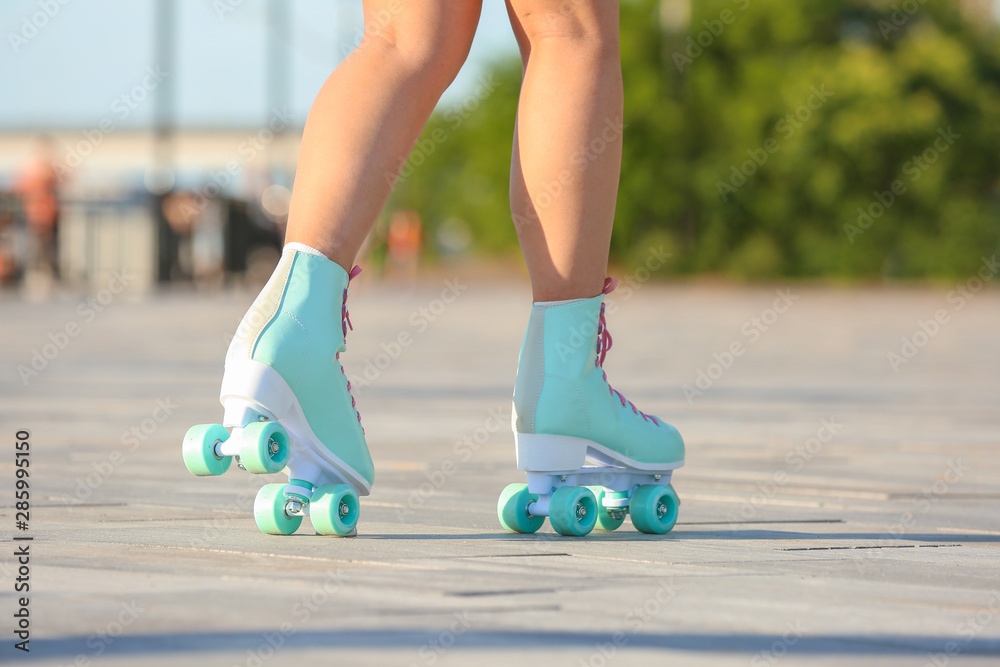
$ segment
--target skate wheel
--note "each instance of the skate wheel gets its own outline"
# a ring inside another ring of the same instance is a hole
[[[299,515],[289,517],[284,511],[285,499],[283,491],[287,485],[278,483],[263,485],[257,493],[254,504],[254,518],[261,531],[267,534],[280,535],[289,535],[295,532],[302,522],[303,517]]]
[[[226,441],[229,437],[229,431],[220,424],[205,424],[191,427],[187,432],[183,440],[182,451],[183,460],[188,470],[196,476],[209,476],[220,475],[226,472],[231,464],[232,456],[216,457],[215,448],[216,443]]]
[[[316,532],[322,535],[336,535],[343,536],[352,534],[355,530],[359,517],[359,500],[355,491],[347,483],[337,485],[323,485],[316,489],[309,504],[309,515]]]
[[[279,472],[286,466],[289,454],[289,438],[284,428],[278,422],[254,422],[243,428],[239,451],[240,460],[246,470],[255,474],[263,474]]]
[[[538,500],[538,496],[530,493],[526,484],[520,483],[515,483],[507,486],[499,496],[497,507],[498,518],[502,527],[508,531],[519,533],[533,533],[538,531],[544,523],[545,516],[533,516],[528,513],[527,508],[529,504]]]
[[[623,523],[625,518],[625,508],[621,508],[621,518],[615,519],[603,505],[603,500],[607,493],[604,487],[599,486],[595,487],[588,487],[595,496],[597,512],[596,528],[605,531],[613,531],[620,527]]]
[[[665,534],[673,528],[677,520],[679,507],[679,500],[677,494],[670,486],[651,485],[643,485],[636,490],[630,502],[630,513],[633,525],[641,532],[651,534]]]
[[[589,534],[593,529],[598,519],[597,504],[594,495],[589,488],[568,486],[559,488],[553,493],[549,507],[549,520],[554,530],[558,533],[565,536],[583,536]]]

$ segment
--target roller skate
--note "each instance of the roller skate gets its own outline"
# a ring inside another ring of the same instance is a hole
[[[357,266],[348,274],[343,268],[307,245],[288,243],[273,274],[241,322],[227,354],[220,398],[224,411],[223,424],[197,425],[188,430],[183,442],[183,459],[190,472],[201,477],[225,473],[235,457],[238,466],[253,474],[285,472],[290,480],[287,484],[267,484],[260,489],[254,502],[254,518],[264,533],[289,535],[297,530],[307,514],[319,535],[356,535],[360,495],[369,495],[375,473],[350,385],[339,360],[351,324],[346,305],[349,282],[361,271]]]
[[[602,365],[613,341],[606,325],[604,296],[614,290],[618,281],[607,277],[601,296],[554,304],[534,304],[519,358],[513,401],[512,425],[514,432],[518,469],[526,472],[528,484],[509,484],[498,499],[498,517],[503,527],[511,532],[532,533],[540,529],[547,515],[554,530],[561,535],[583,536],[597,528],[609,531],[619,528],[628,514],[635,528],[644,533],[663,534],[674,528],[680,503],[670,483],[672,471],[684,464],[684,442],[676,429],[654,416],[643,413],[609,384]]]

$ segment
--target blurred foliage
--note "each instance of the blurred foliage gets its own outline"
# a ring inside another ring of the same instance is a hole
[[[709,272],[750,279],[779,276],[890,277],[953,277],[973,274],[983,257],[1000,249],[1000,42],[995,24],[978,25],[962,17],[951,0],[907,0],[893,3],[846,0],[694,0],[686,33],[667,30],[658,0],[623,0],[621,44],[626,94],[624,162],[612,248],[613,261],[629,266],[643,262],[651,245],[673,253],[670,269],[678,273]],[[434,115],[394,191],[389,209],[407,206],[419,210],[430,228],[455,218],[470,225],[477,251],[504,252],[516,247],[507,194],[512,129],[521,73],[520,62],[502,62],[463,105]]]

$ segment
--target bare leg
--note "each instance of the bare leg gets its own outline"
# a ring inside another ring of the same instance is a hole
[[[510,199],[515,225],[532,281],[534,300],[543,301],[596,296],[603,290],[620,173],[623,106],[623,89],[618,40],[618,0],[507,0],[508,11],[521,51],[524,71],[513,146]]]
[[[348,270],[385,203],[402,163],[407,157],[441,94],[454,78],[468,54],[481,9],[481,0],[364,0],[365,34],[361,44],[330,76],[316,98],[306,123],[290,209],[286,241],[303,243],[321,251]]]

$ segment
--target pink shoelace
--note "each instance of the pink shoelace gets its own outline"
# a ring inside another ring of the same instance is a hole
[[[613,340],[607,327],[605,314],[606,304],[602,302],[598,326],[597,347],[597,357],[595,361],[595,366],[601,368],[603,377],[612,396],[617,396],[621,403],[622,407],[630,406],[634,414],[640,415],[646,421],[651,421],[658,426],[662,425],[655,416],[646,414],[639,410],[632,402],[627,400],[620,392],[612,388],[608,382],[606,372],[603,368],[603,363],[608,351],[612,348]],[[610,294],[617,286],[618,282],[615,278],[607,277],[602,291],[604,295]]]
[[[349,312],[347,308],[347,303],[348,289],[350,282],[362,272],[360,266],[355,265],[349,273],[348,287],[345,287],[343,291],[342,308],[342,329],[346,340],[348,328],[353,331],[353,326],[350,320]],[[347,388],[352,400],[352,406],[356,412],[359,424],[361,424],[361,415],[357,408],[355,396],[353,396],[351,382],[347,379]],[[341,364],[341,372],[346,376],[346,372]],[[339,351],[334,357],[339,361]],[[362,431],[365,432],[362,424]]]

